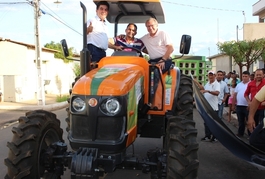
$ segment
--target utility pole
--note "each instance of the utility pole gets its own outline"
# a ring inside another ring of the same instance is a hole
[[[217,18],[217,41],[219,44],[219,18]],[[217,49],[218,55],[220,53],[219,48],[218,50],[218,46]]]
[[[237,24],[236,29],[236,37],[238,43],[238,34],[239,28]]]
[[[34,7],[35,29],[35,56],[37,72],[37,95],[38,105],[45,105],[45,100],[44,89],[43,91],[44,85],[42,75],[42,70],[41,65],[42,67],[42,61],[40,55],[41,51],[39,39],[39,24],[38,20],[39,20],[41,14],[39,6],[39,1],[41,0],[34,0]]]

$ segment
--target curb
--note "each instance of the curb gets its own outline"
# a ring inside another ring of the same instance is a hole
[[[42,106],[30,105],[26,106],[24,105],[8,106],[0,106],[0,109],[3,110],[9,110],[24,111],[41,110],[52,111],[64,108],[68,106],[70,104],[66,101],[63,102],[52,104]]]

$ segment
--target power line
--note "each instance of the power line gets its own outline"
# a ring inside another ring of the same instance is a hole
[[[21,7],[16,10],[16,13],[19,13],[25,10],[24,6],[28,6],[29,3],[27,2],[0,2],[0,24],[2,20],[7,19],[8,19],[10,14],[14,12],[13,9],[14,11],[13,7]]]
[[[60,15],[58,15],[51,9],[45,4],[42,2],[40,3],[43,5],[50,11],[54,14],[60,19],[62,20],[61,16],[60,18],[59,16]]]
[[[59,22],[66,26],[75,32],[81,35],[82,35],[82,34],[71,27],[59,19],[55,17],[51,14],[44,11],[40,9],[43,14],[45,14],[49,15]]]
[[[45,14],[49,15],[59,22],[61,23],[72,30],[80,35],[82,35],[82,34],[71,27],[67,24],[61,20],[57,18],[48,12],[45,11],[40,8],[40,10],[45,16]],[[46,7],[56,15],[56,13],[55,13],[43,3],[42,4]],[[33,6],[32,4],[32,0],[31,3],[29,0],[29,4]],[[57,16],[60,18],[58,15]]]
[[[42,2],[40,3],[42,4],[47,8],[54,14],[57,16],[58,17],[56,17],[50,13],[43,11],[45,10],[39,9],[41,10],[43,14],[45,14],[49,15],[59,22],[66,26],[75,32],[81,35],[83,35],[81,33],[71,27],[70,25],[66,24],[66,22],[63,22],[62,18],[61,18],[54,12],[46,5]]]
[[[82,34],[70,26],[71,25],[66,24],[66,22],[62,22],[64,21],[55,13],[47,6],[43,3],[42,4],[51,11],[57,16],[60,18],[57,18],[53,15],[48,12],[45,11],[41,9],[39,10],[44,14],[45,14],[49,15],[56,20],[72,30],[82,36]],[[2,4],[5,5],[12,5],[19,4],[23,4],[25,3],[30,5],[34,7],[33,2],[34,1],[25,0],[28,2],[1,2],[0,5]]]
[[[220,11],[224,11],[239,12],[245,12],[242,10],[238,10],[226,9],[214,8],[210,7],[198,6],[187,4],[183,4],[174,2],[166,1],[162,0],[162,2],[167,3],[174,4],[176,5],[189,7],[196,8],[211,10]]]
[[[8,5],[14,4],[18,4],[29,3],[27,2],[0,2],[0,4],[4,4],[5,5],[10,4]]]

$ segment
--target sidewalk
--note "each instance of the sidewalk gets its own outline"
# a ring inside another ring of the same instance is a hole
[[[68,103],[67,101],[63,102],[56,102],[57,95],[45,95],[45,105],[38,105],[38,103],[37,99],[30,100],[26,101],[18,102],[0,102],[0,110],[8,110],[25,111],[36,110],[41,109],[49,111],[51,111],[67,107]]]

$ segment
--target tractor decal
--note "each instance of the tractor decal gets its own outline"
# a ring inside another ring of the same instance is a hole
[[[100,69],[99,69],[92,80],[91,85],[91,95],[97,95],[97,92],[99,88],[99,86],[102,82],[103,80],[109,76],[118,72],[124,69],[122,66],[122,68],[116,67],[104,67]]]
[[[166,105],[170,105],[171,94],[172,80],[172,76],[168,75],[167,74],[165,78],[165,82],[166,92],[165,90],[166,94],[165,99],[165,103]]]
[[[127,130],[128,130],[132,129],[135,125],[136,127],[137,120],[138,114],[137,116],[138,103],[142,96],[143,86],[143,77],[141,77],[136,83],[133,87],[129,92],[128,97],[128,105],[127,110],[128,108],[127,119],[128,117]]]
[[[143,91],[143,83],[144,79],[142,76],[137,82],[135,85],[136,98],[136,102],[138,106],[138,104],[140,99],[141,99]]]

